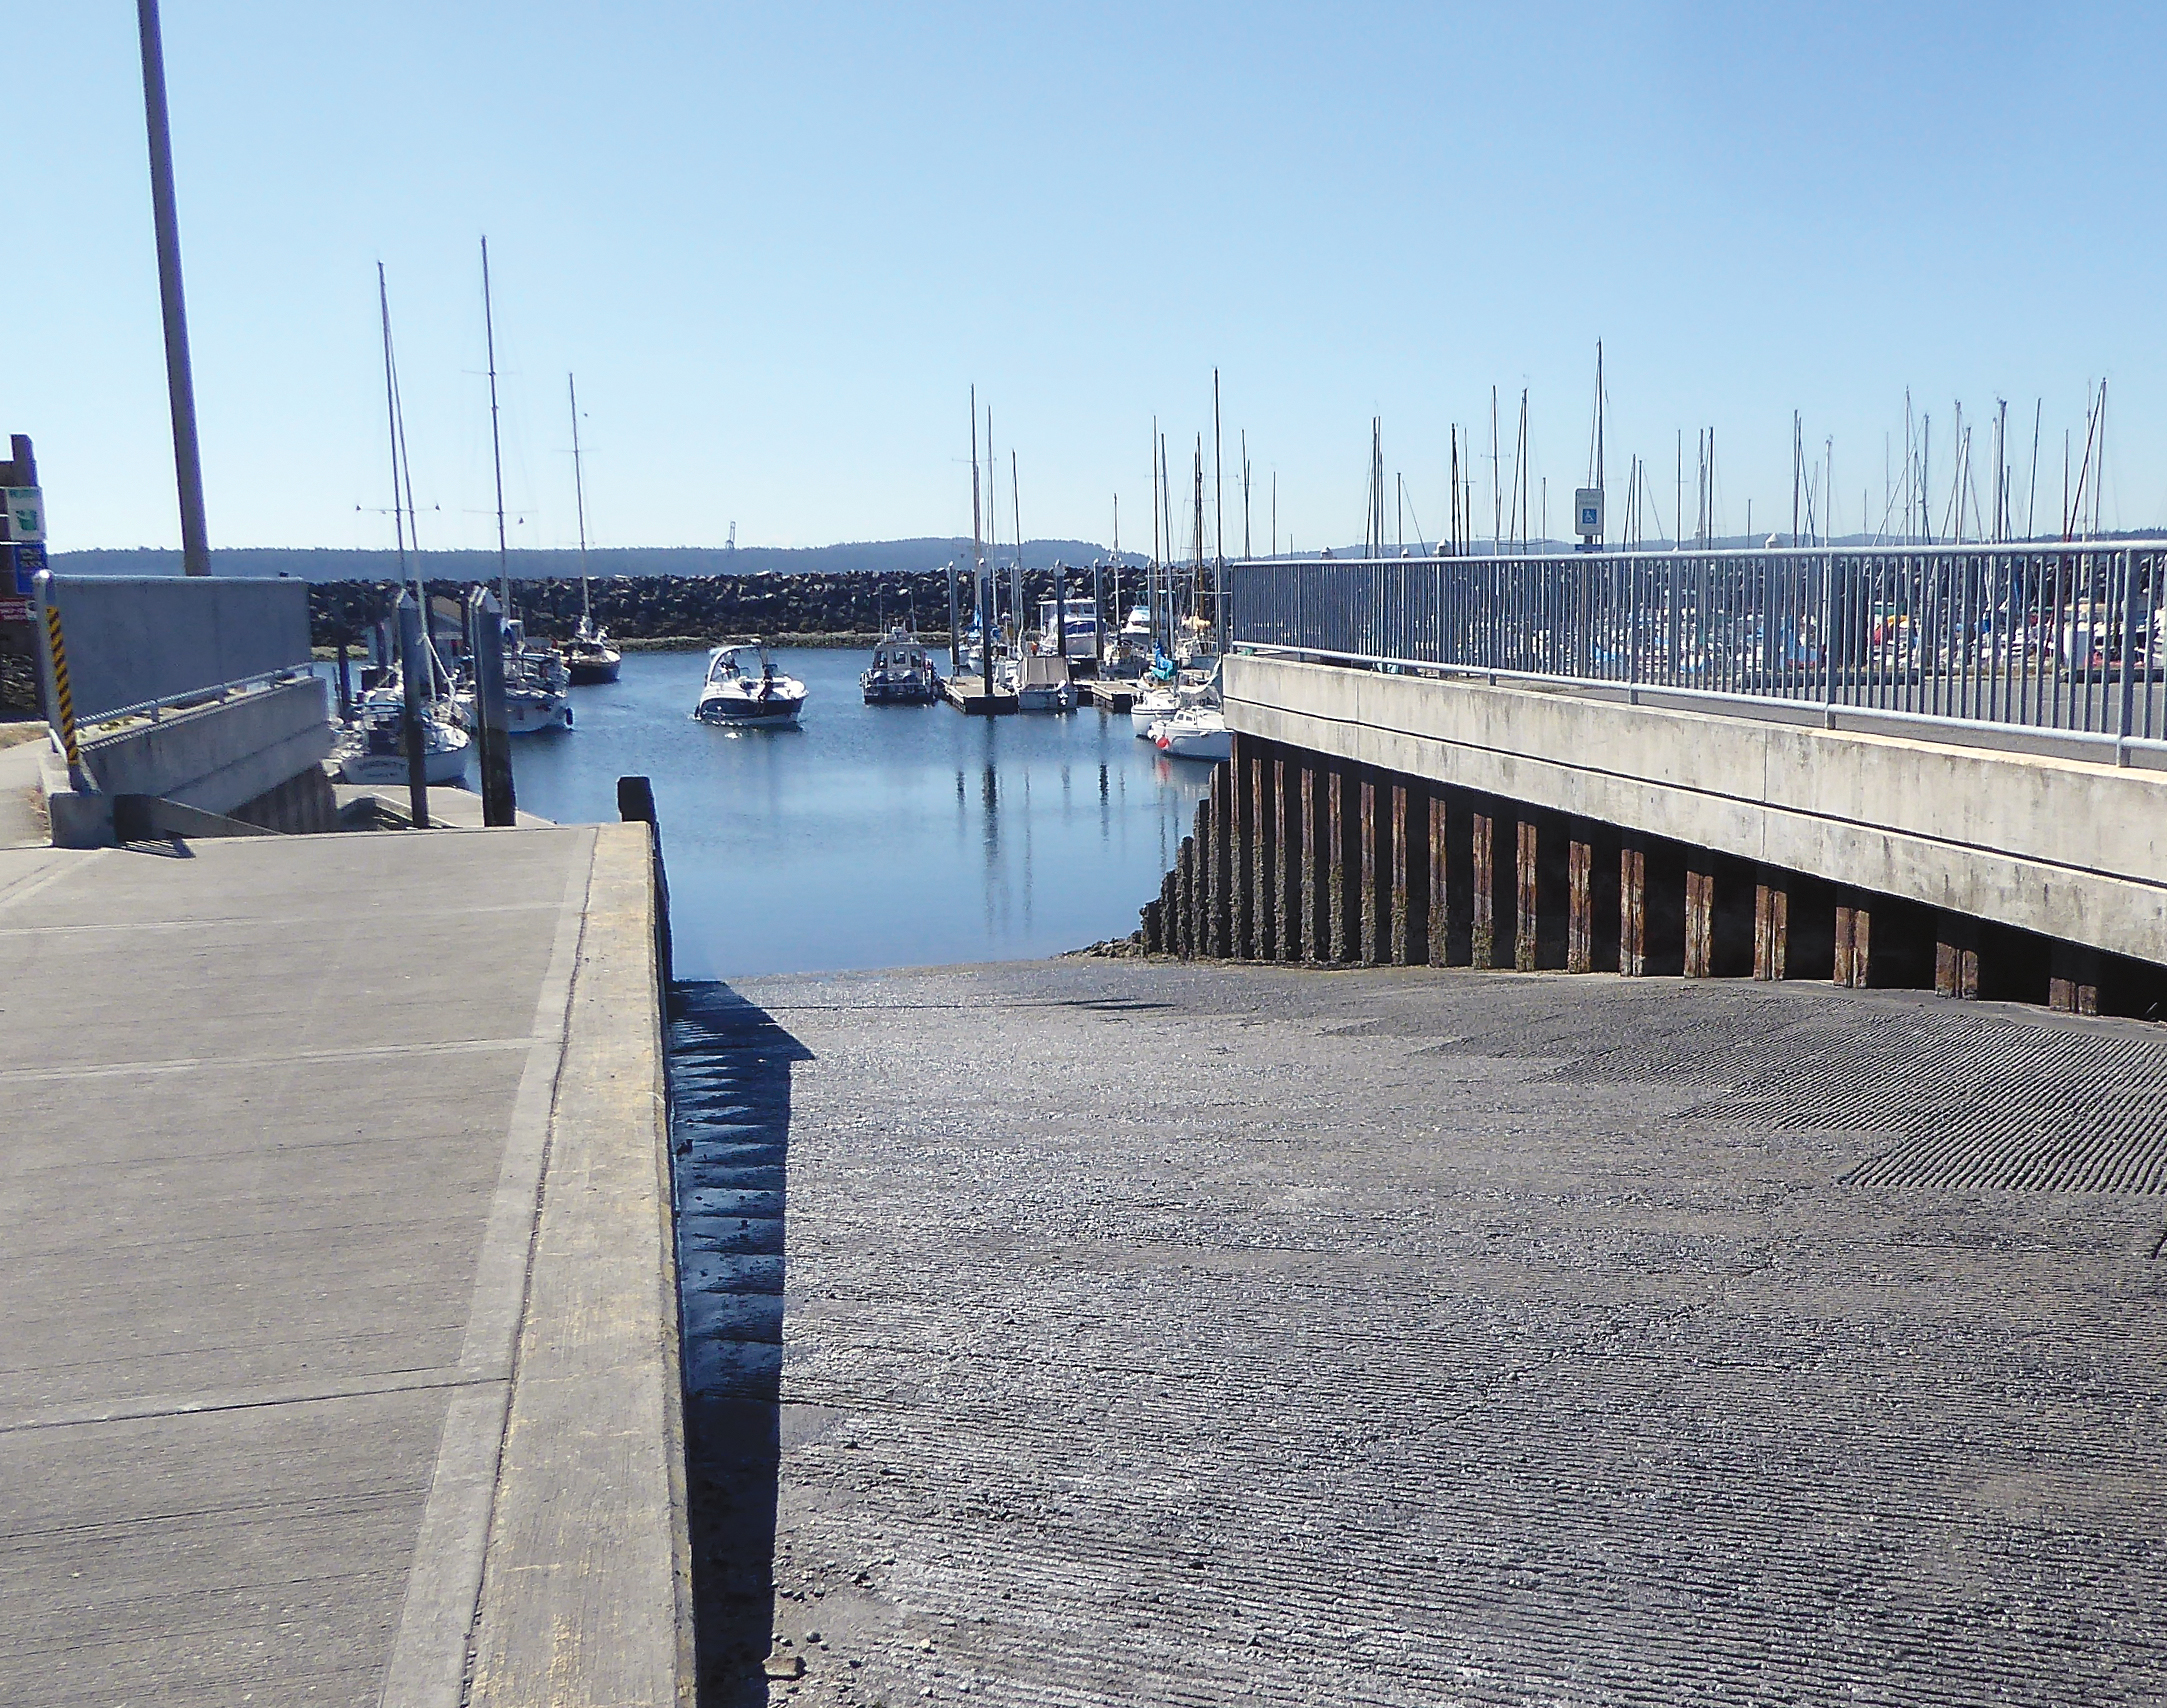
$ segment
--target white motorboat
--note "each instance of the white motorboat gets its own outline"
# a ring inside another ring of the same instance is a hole
[[[1052,598],[1040,599],[1038,649],[1041,653],[1058,655],[1064,652],[1072,664],[1096,664],[1099,654],[1099,626],[1095,600],[1087,595],[1064,597],[1058,605]]]
[[[789,727],[797,724],[807,691],[803,682],[775,670],[764,642],[749,646],[713,648],[707,674],[693,716],[700,721],[731,727]]]
[[[1048,653],[1030,653],[1021,658],[998,661],[996,668],[996,692],[1015,694],[1018,712],[1073,712],[1077,703],[1077,692],[1065,658]]]
[[[1231,756],[1231,733],[1220,709],[1200,704],[1185,708],[1160,724],[1154,738],[1156,746],[1171,757],[1212,762],[1228,760]]]
[[[403,740],[404,705],[397,691],[378,690],[363,697],[333,749],[341,776],[346,782],[369,785],[404,785],[410,780]],[[423,706],[421,720],[424,754],[424,780],[431,786],[457,785],[465,781],[472,738],[437,706]]]

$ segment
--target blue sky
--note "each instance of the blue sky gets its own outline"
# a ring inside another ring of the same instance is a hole
[[[889,6],[382,0],[334,7],[262,0],[166,0],[165,31],[213,545],[389,544],[374,263],[388,266],[425,546],[480,546],[493,539],[477,239],[491,237],[515,541],[549,547],[573,539],[564,374],[578,371],[594,539],[620,545],[813,542],[968,531],[968,387],[992,407],[1002,466],[1017,453],[1025,532],[1105,539],[1118,490],[1125,547],[1148,542],[1150,419],[1166,428],[1178,488],[1222,370],[1229,474],[1248,430],[1259,549],[1275,470],[1281,538],[1306,547],[1360,538],[1371,415],[1428,535],[1444,526],[1448,424],[1473,425],[1486,456],[1490,386],[1500,386],[1507,439],[1524,386],[1554,532],[1585,469],[1595,340],[1606,341],[1612,488],[1636,451],[1654,464],[1667,525],[1676,432],[1716,429],[1723,525],[1788,526],[1792,409],[1815,447],[1832,436],[1839,529],[1882,502],[1884,434],[1901,434],[1905,388],[1934,419],[1936,487],[1946,479],[1953,402],[1980,423],[2007,397],[2022,494],[2035,398],[2045,400],[2041,517],[2059,507],[2061,434],[2082,429],[2088,382],[2110,379],[2107,524],[2167,523],[2167,363],[2162,360],[2162,161],[2153,84],[2167,35],[2158,7],[1929,7]],[[177,542],[134,27],[126,0],[10,10],[10,227],[0,428],[36,435],[57,547]]]

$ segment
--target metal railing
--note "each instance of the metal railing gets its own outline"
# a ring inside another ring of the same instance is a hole
[[[2127,742],[2167,737],[2167,540],[2069,545],[1782,549],[1252,562],[1231,567],[1229,633],[1234,650],[1289,653],[1388,669],[1425,669],[1870,710],[1926,719],[2066,732]]]

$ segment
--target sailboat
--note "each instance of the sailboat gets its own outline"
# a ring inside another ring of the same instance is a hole
[[[509,734],[522,735],[573,728],[573,714],[569,696],[570,676],[565,661],[552,649],[528,645],[523,624],[512,618],[502,474],[497,379],[494,356],[493,317],[486,236],[481,241],[484,298],[500,574],[499,603],[503,614],[505,724]],[[478,717],[471,678],[456,700],[468,728],[474,728]]]
[[[410,782],[404,679],[387,646],[378,649],[385,657],[374,684],[362,693],[332,750],[342,778],[349,783],[392,786]],[[412,522],[411,477],[403,447],[403,409],[397,383],[385,273],[378,263],[395,535],[402,589],[407,581],[408,544],[414,547],[413,594],[423,613],[429,609]],[[423,646],[429,674],[420,697],[418,728],[423,752],[423,779],[430,786],[464,783],[472,741],[438,691],[440,678],[425,624]]]
[[[582,617],[577,634],[560,648],[571,685],[594,685],[612,683],[618,679],[622,654],[609,644],[606,632],[593,623],[587,556],[579,424],[574,377],[568,373],[568,394],[571,407],[576,510],[578,518],[582,597]]]

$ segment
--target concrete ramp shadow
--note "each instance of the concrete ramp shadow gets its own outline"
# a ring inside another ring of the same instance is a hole
[[[779,1453],[778,1404],[782,1358],[791,1065],[812,1055],[764,1011],[719,982],[674,985],[667,1061],[685,1392],[687,1467],[697,1626],[699,1701],[706,1708],[768,1701],[762,1663],[769,1652]]]

